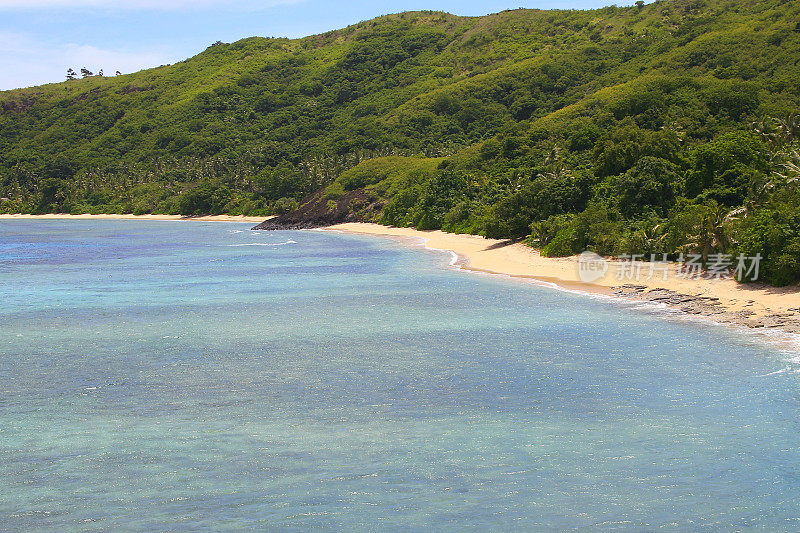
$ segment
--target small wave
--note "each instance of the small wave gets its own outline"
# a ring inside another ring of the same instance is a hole
[[[788,367],[783,369],[773,372],[757,376],[758,377],[767,377],[776,375],[784,373],[791,371],[791,367]]]
[[[289,240],[284,242],[278,243],[255,243],[235,244],[231,244],[226,246],[233,247],[256,246],[280,246],[293,244],[297,244],[297,241]]]

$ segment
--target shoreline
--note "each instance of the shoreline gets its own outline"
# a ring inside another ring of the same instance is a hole
[[[708,322],[747,329],[753,332],[788,334],[796,345],[800,345],[800,286],[776,288],[763,284],[741,284],[731,279],[688,279],[675,277],[678,264],[671,264],[671,276],[666,279],[619,279],[617,270],[622,263],[609,260],[610,267],[604,276],[591,283],[579,278],[577,256],[553,258],[542,257],[537,250],[526,245],[505,240],[488,239],[480,236],[384,226],[378,224],[354,222],[338,224],[318,229],[390,238],[422,246],[430,250],[450,252],[454,258],[451,265],[460,269],[493,275],[500,275],[547,284],[566,290],[616,299],[621,301],[656,304],[676,312],[683,318],[702,319]],[[0,214],[0,223],[5,220],[132,220],[260,223],[274,217],[255,217],[222,215],[187,217],[179,215],[87,214],[74,215],[68,214]]]
[[[273,217],[258,217],[223,215],[214,215],[190,217],[181,215],[153,214],[136,215],[130,214],[81,214],[77,215],[67,214],[43,214],[39,215],[23,214],[0,214],[0,221],[5,220],[55,220],[62,219],[79,220],[83,219],[88,220],[133,220],[194,221],[236,222],[259,223]]]
[[[322,228],[323,230],[386,237],[406,241],[413,240],[430,250],[449,251],[456,257],[451,265],[465,270],[531,280],[554,285],[563,289],[604,296],[630,302],[648,302],[661,305],[680,313],[681,317],[699,319],[735,327],[744,327],[754,332],[781,333],[800,339],[800,286],[774,288],[764,284],[741,284],[731,279],[694,279],[676,278],[677,264],[672,264],[668,278],[630,280],[620,279],[617,269],[621,263],[609,260],[609,268],[604,276],[593,282],[582,281],[578,274],[578,260],[576,256],[557,258],[542,257],[537,250],[520,243],[490,239],[473,235],[390,227],[366,223],[345,223]]]

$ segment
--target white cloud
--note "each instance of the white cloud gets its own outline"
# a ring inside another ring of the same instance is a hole
[[[272,7],[280,5],[297,3],[302,0],[0,0],[0,10],[6,9],[23,10],[37,9],[100,8],[111,10],[169,10],[206,8],[216,6],[255,8],[260,9]]]
[[[112,75],[118,70],[124,73],[128,73],[176,61],[164,50],[110,50],[82,44],[52,44],[37,41],[28,34],[0,31],[0,72],[4,73],[0,79],[0,90],[4,90],[47,83],[64,81],[67,68],[72,68],[78,72],[83,66],[96,73],[103,68],[105,75]]]

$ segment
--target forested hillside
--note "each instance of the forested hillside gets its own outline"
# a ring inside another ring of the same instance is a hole
[[[651,4],[586,11],[515,10],[473,19],[435,12],[414,12],[382,17],[340,30],[297,40],[250,38],[231,44],[219,43],[178,64],[116,77],[95,77],[0,94],[0,212],[285,214],[277,222],[285,227],[359,220],[525,239],[548,255],[569,255],[589,248],[603,254],[695,253],[764,255],[761,276],[776,285],[800,281],[800,156],[798,152],[800,83],[800,0],[668,0]]]

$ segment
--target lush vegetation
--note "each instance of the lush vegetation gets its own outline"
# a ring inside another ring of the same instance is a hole
[[[667,0],[651,4],[586,11],[515,10],[474,19],[426,11],[386,16],[337,31],[296,40],[252,38],[214,46],[184,62],[125,76],[88,78],[0,94],[0,212],[85,212],[282,214],[314,201],[340,216],[355,196],[363,200],[351,214],[355,219],[527,240],[548,255],[563,255],[591,249],[603,254],[762,254],[762,277],[776,285],[800,281],[800,203],[797,111],[800,100],[800,2],[793,0]]]

